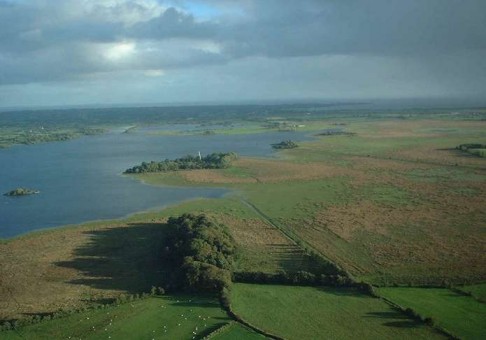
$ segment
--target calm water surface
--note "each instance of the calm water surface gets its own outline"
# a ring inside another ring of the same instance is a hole
[[[285,139],[304,140],[311,138],[302,132],[273,132],[247,135],[179,136],[151,136],[141,129],[133,133],[121,133],[122,129],[99,136],[91,136],[69,141],[25,146],[16,146],[6,149],[0,150],[0,193],[4,193],[17,187],[24,187],[40,190],[41,194],[21,197],[12,197],[0,196],[0,238],[8,238],[34,230],[100,219],[119,218],[138,211],[162,207],[195,198],[216,198],[227,194],[228,190],[217,188],[198,188],[156,187],[145,185],[134,179],[120,175],[125,169],[145,161],[179,157],[190,154],[234,151],[241,155],[250,156],[268,156],[272,154],[271,143],[276,143]]]

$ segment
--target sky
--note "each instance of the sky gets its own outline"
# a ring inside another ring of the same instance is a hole
[[[458,98],[486,100],[486,0],[246,0],[234,1],[212,0],[0,0],[0,107],[182,103],[314,100],[367,100],[379,98]]]

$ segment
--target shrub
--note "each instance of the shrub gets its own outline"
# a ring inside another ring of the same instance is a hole
[[[231,298],[230,291],[229,287],[225,287],[221,290],[220,299],[221,304],[225,309],[229,309],[231,304]]]
[[[436,324],[435,320],[431,317],[426,317],[423,321],[426,325],[430,326],[434,326]]]

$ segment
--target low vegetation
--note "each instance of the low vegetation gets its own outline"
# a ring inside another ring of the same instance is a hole
[[[60,127],[46,128],[37,126],[32,128],[18,127],[10,128],[3,126],[0,130],[0,148],[5,148],[17,144],[23,144],[27,145],[47,142],[64,141],[80,137],[86,135],[94,135],[103,133],[106,129],[101,128],[81,127],[83,128],[73,127]]]
[[[24,188],[17,188],[15,189],[10,191],[4,194],[6,196],[24,196],[29,195],[41,193],[39,192],[41,191],[32,189]]]
[[[297,148],[298,146],[298,144],[291,140],[286,140],[279,143],[274,144],[270,145],[275,149],[290,149]]]
[[[462,144],[456,147],[456,149],[460,150],[479,157],[486,157],[486,144],[474,143],[470,143],[468,144]]]
[[[339,130],[326,130],[326,131],[318,133],[316,136],[352,136],[356,135],[356,133]]]
[[[149,173],[158,172],[165,172],[181,170],[210,169],[221,169],[228,168],[237,157],[236,153],[213,153],[203,157],[194,156],[190,155],[172,160],[167,159],[163,161],[159,162],[152,161],[148,163],[144,162],[140,165],[135,166],[126,170],[124,173],[129,174]]]

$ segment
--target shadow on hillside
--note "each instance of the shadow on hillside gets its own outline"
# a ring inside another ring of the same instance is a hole
[[[86,285],[93,288],[111,290],[123,290],[130,294],[148,292],[152,286],[163,286],[165,274],[162,259],[163,243],[167,232],[167,225],[158,223],[133,223],[126,227],[117,227],[101,230],[85,231],[90,236],[89,242],[74,251],[75,259],[68,261],[57,262],[56,265],[61,267],[75,269],[78,273],[78,278],[68,282],[73,284]]]
[[[400,328],[409,328],[422,327],[423,325],[421,322],[411,319],[403,313],[396,311],[387,311],[385,312],[369,312],[363,317],[368,318],[377,318],[382,319],[387,321],[383,323],[384,326]]]
[[[275,262],[278,266],[284,270],[289,272],[293,272],[301,270],[309,271],[308,265],[305,261],[305,257],[302,250],[295,245],[275,244],[271,244],[267,246],[267,252],[273,256]]]

